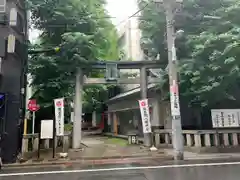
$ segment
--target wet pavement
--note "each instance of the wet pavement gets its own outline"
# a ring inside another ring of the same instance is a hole
[[[86,159],[92,158],[96,159],[101,158],[99,159],[106,158],[110,158],[135,157],[166,157],[162,148],[156,151],[152,152],[147,148],[143,148],[143,146],[137,145],[128,145],[128,141],[120,138],[115,138],[103,136],[91,136],[89,137],[84,137],[82,141],[82,142],[86,147],[81,151],[69,151],[69,158],[71,159],[75,159],[80,157]]]
[[[172,155],[166,156],[163,149],[159,149],[156,151],[152,152],[147,148],[140,145],[128,145],[128,141],[124,139],[119,138],[115,138],[103,136],[93,136],[87,136],[83,137],[82,141],[83,147],[77,150],[73,149],[68,149],[68,155],[65,159],[60,158],[60,152],[62,152],[62,148],[57,148],[56,158],[54,160],[52,157],[52,149],[44,150],[40,151],[40,158],[37,157],[37,152],[33,153],[24,153],[23,158],[26,161],[20,165],[25,164],[27,165],[29,164],[42,163],[48,163],[60,161],[80,161],[110,159],[134,158],[152,158],[150,157],[157,158],[163,158],[172,159]],[[15,163],[16,166],[21,164]]]
[[[168,162],[160,163],[154,162],[146,164],[133,164],[111,165],[101,165],[89,167],[80,167],[77,165],[69,167],[68,166],[45,167],[40,168],[38,167],[34,168],[12,169],[3,169],[0,173],[0,180],[16,180],[14,179],[23,180],[50,180],[54,179],[63,180],[96,180],[94,179],[103,180],[121,180],[125,179],[138,180],[210,180],[214,179],[219,180],[239,180],[240,174],[240,162],[229,162],[211,161],[207,162],[203,161],[192,162],[184,161],[177,163],[172,162]]]

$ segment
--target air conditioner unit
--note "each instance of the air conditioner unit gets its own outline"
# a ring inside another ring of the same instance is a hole
[[[24,31],[23,17],[19,14],[16,8],[12,8],[10,11],[9,25],[13,28],[21,33],[25,32]]]

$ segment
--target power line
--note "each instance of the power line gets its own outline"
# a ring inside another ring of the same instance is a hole
[[[127,21],[133,17],[136,17],[134,16],[138,17],[140,16],[136,16],[136,15],[144,10],[149,4],[147,2],[147,4],[137,11],[130,16],[126,19],[117,24],[116,27]]]
[[[65,23],[67,24],[63,23],[55,23],[53,24],[48,24],[47,27],[53,27],[51,28],[58,27],[67,27],[76,26],[76,24],[74,23]],[[93,18],[90,19],[97,19],[95,20],[102,19],[110,19],[119,18],[117,17],[110,16],[109,17],[105,17]],[[128,20],[130,18],[123,20],[121,23],[122,23]],[[136,17],[142,17],[140,16],[134,15],[136,16],[132,16],[131,18]],[[119,24],[115,26],[117,26],[121,24],[119,23]]]
[[[49,28],[53,27],[51,28],[60,27],[66,27],[77,26],[77,24],[73,23],[58,23],[50,24],[46,23],[46,26]],[[102,19],[112,19],[117,18],[119,17],[108,16],[110,17],[105,16],[107,17],[92,18],[90,19],[97,19],[95,20]],[[128,20],[129,18],[130,20],[129,16],[128,19],[126,19],[120,22],[122,23]],[[135,17],[142,17],[140,16],[134,15],[136,16],[131,16],[131,18]],[[117,25],[115,26],[118,26],[120,25],[120,23]]]
[[[137,17],[142,17],[138,15],[136,15],[145,9],[149,4],[146,4],[145,6],[134,13],[130,16],[123,20],[119,23],[116,25],[116,27],[127,21],[132,18]],[[71,24],[67,23],[69,24],[65,23],[67,24],[63,23],[59,23],[57,24],[49,24],[48,27],[63,27],[72,26],[76,26],[76,24],[73,24],[69,23]],[[97,19],[95,20],[100,19],[112,19],[117,18],[119,17],[109,16],[105,16],[107,17],[92,18],[90,19]]]
[[[114,29],[121,25],[123,23],[134,17],[142,17],[138,15],[137,14],[143,11],[149,4],[148,2],[147,4],[142,7],[142,8],[138,10],[128,17],[126,17],[128,18],[121,21],[121,22],[114,26]],[[73,25],[69,24],[49,24],[48,27],[53,27],[51,28],[58,27],[63,27],[76,26],[76,24],[71,24]],[[109,16],[105,16],[107,17],[103,17],[95,18],[96,19],[107,19],[116,18],[118,17]]]
[[[142,7],[142,8],[138,10],[128,17],[120,22],[120,23],[117,24],[116,27],[120,25],[125,22],[134,17],[142,17],[138,15],[137,14],[143,11],[149,4],[148,2],[147,4]],[[58,24],[50,24],[46,26],[51,27],[63,27],[72,26],[76,26],[76,24],[60,23],[56,23]],[[112,19],[117,18],[119,17],[110,16],[107,16],[103,17],[93,17],[90,19],[97,19],[95,20],[102,19]]]

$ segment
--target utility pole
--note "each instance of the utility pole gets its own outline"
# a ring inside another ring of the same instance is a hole
[[[83,73],[82,69],[78,68],[77,70],[76,77],[75,92],[74,109],[74,114],[73,131],[73,149],[77,149],[81,148],[81,144],[82,128],[82,101],[83,83]]]
[[[171,109],[172,123],[172,135],[173,147],[175,152],[174,157],[175,160],[183,160],[184,158],[183,139],[182,132],[181,115],[180,110],[178,81],[177,60],[176,56],[175,39],[174,18],[174,5],[176,5],[176,3],[180,3],[183,1],[181,0],[155,0],[155,2],[163,2],[164,8],[165,8],[166,18],[167,41],[168,51],[168,60],[169,74],[170,96]]]
[[[140,82],[141,92],[141,99],[147,99],[147,90],[148,92],[147,86],[148,82],[147,81],[147,71],[145,67],[142,67],[140,70],[140,80],[141,84]],[[144,144],[146,147],[150,147],[152,144],[151,134],[149,133],[144,133]]]

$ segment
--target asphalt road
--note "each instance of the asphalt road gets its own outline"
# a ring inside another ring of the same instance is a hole
[[[81,168],[76,166],[74,167],[56,167],[36,168],[8,170],[2,170],[0,174],[0,180],[16,180],[14,179],[23,180],[51,180],[55,179],[62,180],[96,180],[94,179],[103,180],[121,180],[125,179],[138,180],[210,180],[214,179],[221,180],[240,180],[240,162],[217,162],[203,163],[205,162],[192,163],[186,162],[188,163],[174,164],[168,164],[156,166],[146,166],[134,164],[129,164],[112,166],[104,166],[102,165],[97,167]]]

